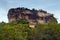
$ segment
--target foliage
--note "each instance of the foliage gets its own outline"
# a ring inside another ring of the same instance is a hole
[[[33,40],[59,40],[60,39],[60,24],[44,24],[43,26],[42,24],[38,24],[38,25],[37,24],[35,29],[33,29],[33,33],[31,29],[31,32],[30,32],[30,39],[33,39]],[[32,33],[31,33],[32,32]]]
[[[24,23],[19,21],[20,22],[15,21],[17,22],[7,23],[1,22],[0,25],[0,40],[60,40],[60,24],[55,23],[53,24],[37,24],[35,28],[33,29],[29,27],[28,23]]]
[[[0,40],[27,40],[27,34],[29,34],[25,31],[28,26],[27,24],[18,24],[14,25],[10,24],[6,24],[2,27],[1,25],[0,28]],[[25,29],[25,27],[26,27],[26,28]]]

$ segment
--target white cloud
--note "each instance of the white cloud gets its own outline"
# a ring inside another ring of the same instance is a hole
[[[54,11],[47,11],[50,13],[54,14],[54,17],[57,18],[58,23],[60,23],[60,10],[56,10]]]
[[[58,22],[60,23],[60,10],[56,10],[54,13],[56,18],[58,18]]]
[[[0,22],[5,21],[3,22],[8,22],[7,17],[7,11],[3,9],[0,8]]]

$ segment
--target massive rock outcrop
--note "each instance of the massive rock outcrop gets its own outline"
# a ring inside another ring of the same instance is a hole
[[[54,22],[57,22],[54,17],[53,14],[51,14],[43,10],[35,10],[35,9],[30,10],[30,9],[22,7],[21,8],[12,8],[9,10],[9,12],[8,12],[8,20],[9,20],[9,22],[15,21],[21,19],[22,17],[23,19],[27,19],[29,21],[29,24],[32,24],[30,25],[31,26],[38,23],[39,24],[40,23],[40,24],[46,24],[53,20]],[[53,19],[54,19],[54,20]]]

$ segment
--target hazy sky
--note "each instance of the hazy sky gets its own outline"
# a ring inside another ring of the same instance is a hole
[[[58,20],[59,24],[60,22],[60,0],[0,0],[0,22],[5,21],[3,22],[8,22],[7,15],[9,9],[11,8],[24,7],[32,9],[33,8],[37,9],[41,9],[45,10],[50,13],[54,14],[54,15]]]

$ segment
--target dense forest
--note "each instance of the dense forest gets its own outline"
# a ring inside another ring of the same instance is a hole
[[[0,40],[60,40],[60,24],[55,23],[53,22],[54,23],[42,24],[36,24],[35,28],[30,28],[28,23],[30,23],[26,20],[20,19],[22,20],[12,22],[10,23],[0,22]]]

